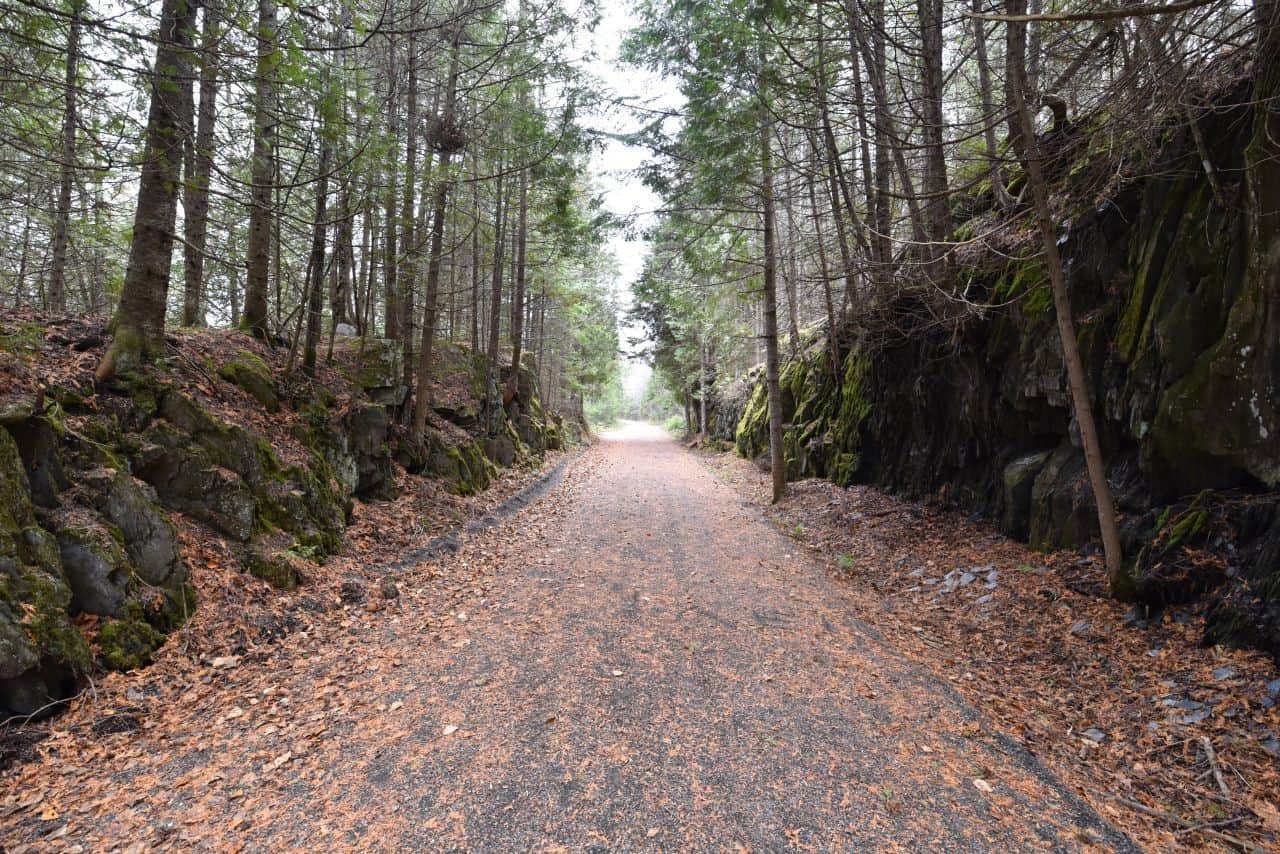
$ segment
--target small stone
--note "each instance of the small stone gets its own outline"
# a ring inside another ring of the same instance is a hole
[[[977,599],[978,604],[986,604],[991,602],[995,599],[993,594],[985,594]]]
[[[1268,695],[1274,698],[1280,698],[1280,679],[1276,679],[1266,684],[1266,691]]]
[[[1090,628],[1091,622],[1087,620],[1081,620],[1074,624],[1070,629],[1070,633],[1075,634],[1082,634]]]
[[[1099,729],[1091,727],[1083,731],[1083,736],[1094,743],[1102,743],[1107,737],[1105,733]]]
[[[1213,677],[1217,680],[1224,680],[1233,678],[1236,676],[1237,672],[1234,667],[1227,666],[1216,668],[1212,672]]]
[[[1210,717],[1211,713],[1207,708],[1192,712],[1179,718],[1179,723],[1183,725],[1192,725],[1200,723]]]
[[[1177,709],[1194,711],[1204,708],[1204,704],[1198,701],[1182,698],[1167,698],[1161,702],[1164,706]]]

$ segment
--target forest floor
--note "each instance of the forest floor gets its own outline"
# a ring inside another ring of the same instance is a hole
[[[1256,653],[1201,645],[1203,617],[1193,606],[1159,613],[1139,613],[1107,597],[1101,560],[1073,552],[1037,553],[999,534],[991,525],[938,506],[899,500],[868,487],[843,488],[813,479],[789,485],[789,496],[771,507],[769,476],[752,463],[732,454],[700,452],[700,457],[791,539],[797,552],[823,565],[839,585],[850,615],[871,626],[903,657],[949,683],[991,723],[1024,747],[1108,821],[1145,847],[1162,851],[1190,847],[1230,850],[1280,850],[1280,675],[1271,659]]]
[[[857,614],[858,592],[766,520],[755,506],[664,435],[651,428],[609,437],[580,455],[548,497],[490,529],[464,537],[458,551],[402,569],[394,598],[310,594],[332,600],[279,640],[242,653],[114,678],[55,722],[36,759],[13,768],[0,783],[0,832],[10,851],[282,848],[576,850],[1132,849],[1133,845],[949,684],[908,659]]]

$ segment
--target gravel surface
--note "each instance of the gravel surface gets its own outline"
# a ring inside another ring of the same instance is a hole
[[[572,463],[562,483],[540,501],[401,578],[402,594],[380,614],[354,610],[286,643],[266,660],[227,664],[131,732],[52,741],[52,753],[3,783],[11,805],[36,774],[57,776],[36,804],[0,812],[5,837],[47,851],[56,842],[102,851],[143,839],[149,847],[471,850],[1124,850],[1133,847],[1016,745],[998,734],[950,688],[909,663],[850,613],[840,585],[682,448],[651,427],[614,432]]]

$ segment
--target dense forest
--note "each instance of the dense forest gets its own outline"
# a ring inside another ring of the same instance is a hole
[[[236,327],[296,351],[298,368],[308,373],[331,351],[334,334],[378,336],[405,343],[405,385],[428,390],[436,340],[465,342],[497,364],[500,345],[517,365],[525,352],[535,353],[551,394],[576,398],[614,371],[613,311],[601,282],[611,263],[598,249],[601,232],[611,227],[586,174],[590,141],[577,117],[595,98],[590,80],[568,60],[583,22],[556,3],[511,7],[491,2],[373,4],[167,3],[160,6],[76,2],[60,5],[6,3],[3,49],[3,291],[4,305],[113,316],[114,346],[98,371],[101,378],[161,355],[165,325]]]

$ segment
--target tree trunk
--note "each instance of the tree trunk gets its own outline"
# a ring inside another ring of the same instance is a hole
[[[48,309],[55,312],[66,311],[65,280],[76,153],[76,140],[78,69],[82,23],[82,0],[72,0],[65,61],[65,81],[59,192],[53,234],[49,280],[47,295]]]
[[[512,372],[519,372],[524,324],[524,305],[526,282],[529,170],[524,168],[521,173],[519,195],[519,208],[516,243],[515,262],[516,266],[515,279],[511,302],[511,320]]]
[[[944,86],[942,19],[943,15],[943,0],[918,0],[917,6],[920,19],[922,63],[921,90],[921,133],[924,150],[924,167],[922,185],[929,242],[924,249],[925,271],[934,284],[946,288],[949,281],[950,253],[949,247],[952,225],[944,144],[943,90]]]
[[[412,378],[415,366],[415,295],[420,251],[415,213],[415,195],[417,184],[418,137],[420,132],[418,114],[419,87],[418,74],[417,3],[411,3],[409,13],[409,32],[407,48],[407,69],[405,143],[405,171],[400,213],[400,248],[403,261],[397,275],[400,298],[398,307],[403,345],[403,383],[406,388],[413,388]]]
[[[308,266],[308,281],[306,295],[306,330],[303,354],[303,372],[309,377],[315,377],[317,358],[317,351],[320,339],[326,258],[328,174],[331,167],[332,151],[332,134],[327,115],[331,105],[322,103],[319,109],[321,114],[319,131],[321,139],[316,182],[312,242]]]
[[[182,326],[204,326],[203,295],[204,261],[207,242],[207,230],[209,211],[209,189],[213,160],[218,62],[216,54],[220,16],[219,0],[205,0],[203,5],[202,37],[200,55],[200,92],[191,168],[184,187],[184,293]]]
[[[1125,569],[1115,509],[1092,408],[1086,373],[1078,345],[1062,261],[1058,249],[1058,239],[1049,204],[1048,188],[1043,173],[1041,154],[1026,101],[1025,22],[1010,22],[1008,26],[1006,55],[1011,83],[1009,87],[1019,131],[1015,141],[1018,152],[1024,161],[1051,286],[1059,335],[1076,419],[1083,447],[1090,484],[1095,498],[1108,576],[1112,594],[1125,599],[1131,593],[1132,581]],[[1006,0],[1006,13],[1011,16],[1024,15],[1026,0]]]
[[[191,32],[194,26],[195,6],[187,0],[166,0],[162,3],[154,71],[151,77],[151,96],[129,257],[118,310],[113,323],[114,338],[97,370],[96,377],[102,381],[117,374],[134,372],[145,362],[163,353],[165,315],[170,277],[184,134],[182,82],[191,78]]]
[[[277,8],[275,0],[258,0],[257,55],[255,77],[255,113],[252,164],[252,182],[247,255],[247,271],[240,327],[265,340],[268,336],[268,295],[272,237],[274,226],[273,192],[276,171],[274,142],[278,122],[275,77],[279,59]]]
[[[762,43],[760,50],[761,77],[760,94],[760,132],[761,199],[763,223],[763,336],[766,354],[766,377],[769,419],[772,489],[772,501],[776,504],[786,493],[786,471],[782,422],[777,311],[777,253],[775,233],[775,209],[772,158],[772,121],[763,79],[765,57]]]
[[[496,435],[501,411],[501,395],[497,387],[497,370],[500,332],[503,267],[505,251],[505,212],[504,208],[502,162],[499,158],[498,174],[495,184],[495,207],[494,252],[489,308],[487,358],[488,371],[487,394],[489,398],[487,406],[489,435]]]
[[[430,381],[439,296],[439,288],[448,198],[452,179],[450,168],[453,150],[446,145],[440,152],[432,217],[429,256],[424,299],[420,364],[418,369],[413,428],[415,435],[424,431],[428,412],[431,406]],[[461,31],[454,37],[451,52],[445,103],[440,125],[447,129],[453,127],[455,119]]]
[[[398,167],[392,157],[392,162],[386,165],[384,252],[383,274],[384,278],[384,336],[389,339],[401,340],[401,321],[397,278],[398,272],[397,223],[396,210]],[[399,140],[396,83],[396,46],[394,34],[388,34],[387,100],[388,106],[387,131],[392,152],[397,150]],[[388,3],[388,18],[395,21],[395,3]]]

